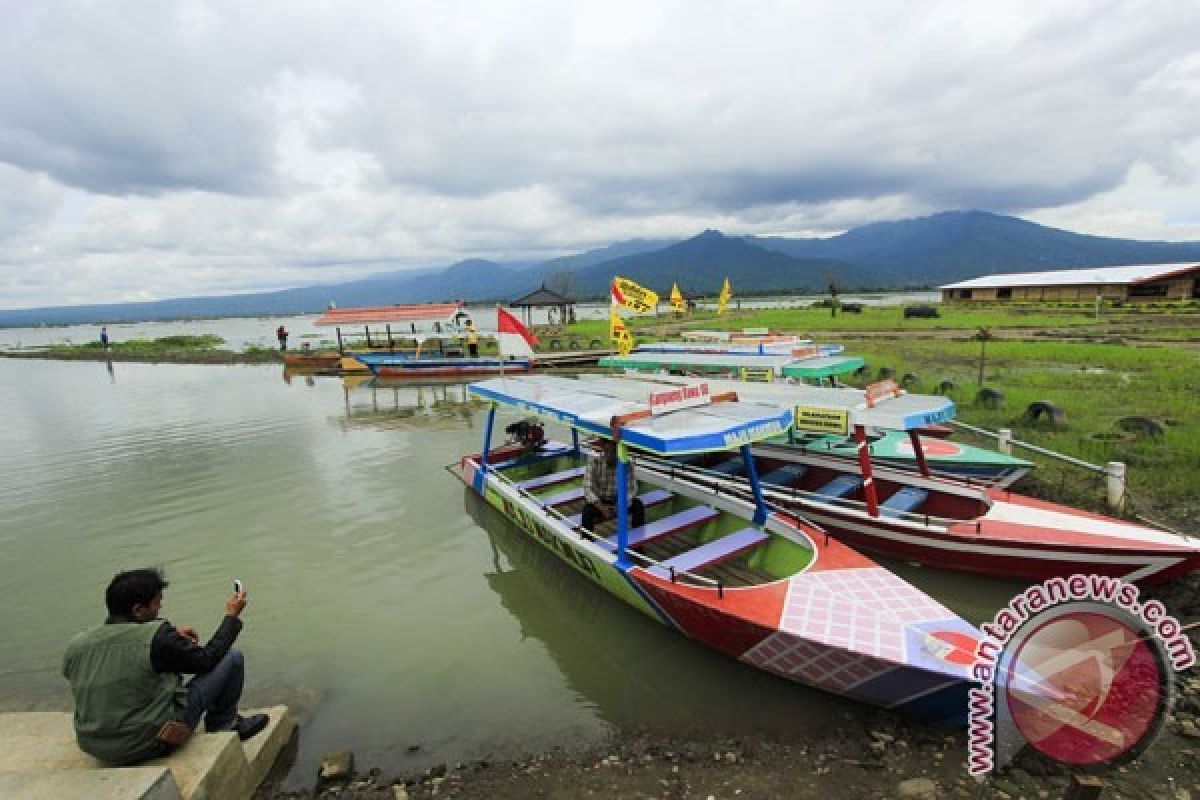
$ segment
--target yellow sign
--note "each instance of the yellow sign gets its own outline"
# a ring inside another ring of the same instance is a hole
[[[685,312],[685,301],[677,285],[678,284],[673,284],[670,296],[670,303],[677,312]]]
[[[728,278],[726,277],[722,288],[718,298],[718,308],[717,313],[719,314],[723,313],[728,303],[732,297],[732,289]]]
[[[794,425],[797,430],[801,430],[833,434],[849,434],[849,411],[830,409],[826,407],[796,406],[794,416]]]
[[[632,351],[634,344],[633,336],[620,316],[616,305],[612,305],[610,311],[610,339],[622,357]]]
[[[767,367],[743,367],[739,367],[739,376],[742,381],[751,382],[758,382],[769,383],[774,381],[774,369]]]
[[[648,313],[656,310],[659,299],[657,293],[639,285],[632,281],[618,276],[613,279],[611,286],[611,294],[613,302],[637,313]]]

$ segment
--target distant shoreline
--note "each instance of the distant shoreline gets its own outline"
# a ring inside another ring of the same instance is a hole
[[[37,359],[61,361],[72,361],[142,363],[164,363],[201,365],[262,364],[282,364],[282,355],[277,351],[256,351],[243,353],[226,350],[207,350],[192,352],[131,353],[95,350],[61,351],[36,350],[22,351],[0,350],[0,357],[19,359]]]

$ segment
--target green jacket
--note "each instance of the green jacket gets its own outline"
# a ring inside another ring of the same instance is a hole
[[[81,749],[107,763],[118,765],[132,764],[161,754],[155,736],[166,721],[178,719],[182,706],[176,702],[182,681],[178,674],[154,672],[149,651],[153,637],[164,621],[155,620],[148,623],[123,622],[103,624],[78,634],[69,643],[63,662],[63,674],[70,683],[75,702],[74,724],[77,741]]]

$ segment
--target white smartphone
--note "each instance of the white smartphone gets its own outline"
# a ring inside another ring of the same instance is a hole
[[[235,579],[233,582],[233,589],[235,594],[241,593],[243,590],[243,583],[239,580]]]

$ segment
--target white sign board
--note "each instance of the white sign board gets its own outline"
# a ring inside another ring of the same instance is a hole
[[[650,410],[652,415],[657,415],[668,412],[708,404],[710,400],[710,391],[708,382],[698,384],[681,386],[674,389],[652,392],[650,396]]]

